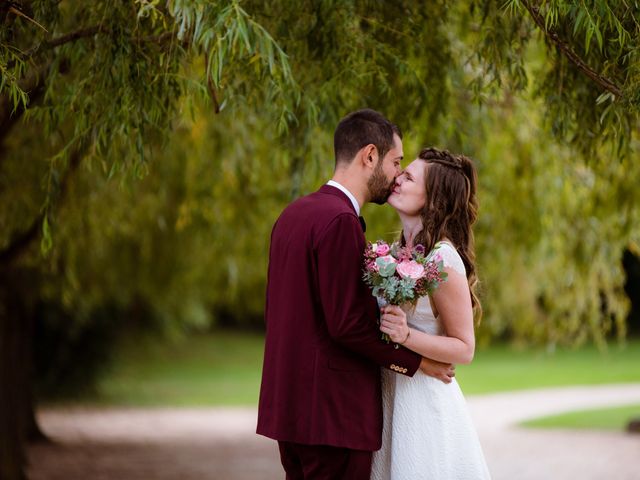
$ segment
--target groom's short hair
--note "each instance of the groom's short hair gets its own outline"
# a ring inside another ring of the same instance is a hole
[[[399,127],[388,120],[380,113],[371,109],[363,109],[348,114],[339,123],[334,133],[334,148],[336,167],[340,164],[349,164],[360,149],[369,144],[375,145],[379,153],[379,157],[381,160],[394,145],[394,133],[403,138]]]

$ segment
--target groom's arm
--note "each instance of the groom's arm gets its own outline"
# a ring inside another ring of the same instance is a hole
[[[346,348],[366,357],[384,367],[399,373],[411,376],[417,371],[422,360],[421,356],[404,348],[397,349],[381,340],[381,334],[376,323],[376,304],[369,289],[362,280],[362,270],[365,242],[359,221],[354,215],[344,213],[336,217],[320,235],[315,247],[318,277],[318,288],[325,320],[332,339]]]

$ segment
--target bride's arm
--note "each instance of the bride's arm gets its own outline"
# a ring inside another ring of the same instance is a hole
[[[383,308],[384,313],[381,319],[381,331],[388,334],[393,341],[421,355],[441,362],[457,364],[467,364],[472,362],[475,349],[475,339],[473,323],[473,314],[469,289],[466,277],[451,268],[444,268],[448,275],[447,281],[441,284],[432,295],[433,302],[439,314],[439,318],[445,329],[447,336],[430,335],[408,327],[406,319],[406,315],[399,307],[391,306]]]

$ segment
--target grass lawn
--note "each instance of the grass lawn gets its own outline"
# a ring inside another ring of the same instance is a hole
[[[111,370],[99,383],[97,394],[90,397],[76,398],[74,402],[116,405],[206,406],[221,405],[256,405],[259,391],[264,339],[258,334],[218,332],[217,333],[189,338],[182,342],[170,344],[163,342],[140,342],[123,348]],[[624,382],[640,382],[640,340],[629,341],[625,348],[611,346],[607,352],[601,353],[594,346],[572,351],[558,351],[551,355],[542,350],[519,351],[507,346],[497,346],[478,351],[472,365],[457,367],[457,377],[466,395],[500,391],[543,387]]]
[[[169,406],[257,405],[263,357],[263,338],[260,334],[219,332],[215,334],[190,337],[180,342],[145,342],[124,347],[110,371],[99,384],[97,395],[78,399],[82,403],[90,402],[110,405]]]
[[[604,353],[593,346],[583,347],[577,350],[559,349],[553,353],[549,353],[542,349],[520,350],[504,345],[495,346],[485,350],[478,350],[471,365],[462,365],[457,367],[457,378],[465,394],[476,394],[510,390],[577,385],[590,385],[610,383],[640,382],[640,340],[635,339],[628,342],[626,346],[611,345]]]
[[[628,423],[631,419],[640,419],[640,404],[636,404],[620,407],[578,411],[541,418],[525,422],[521,425],[528,427],[543,428],[595,429],[614,430],[618,431],[625,430]]]

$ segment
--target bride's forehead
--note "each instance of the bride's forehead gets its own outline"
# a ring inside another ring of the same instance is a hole
[[[414,177],[422,177],[424,174],[426,165],[424,161],[420,159],[416,159],[409,164],[404,170],[408,172]]]

